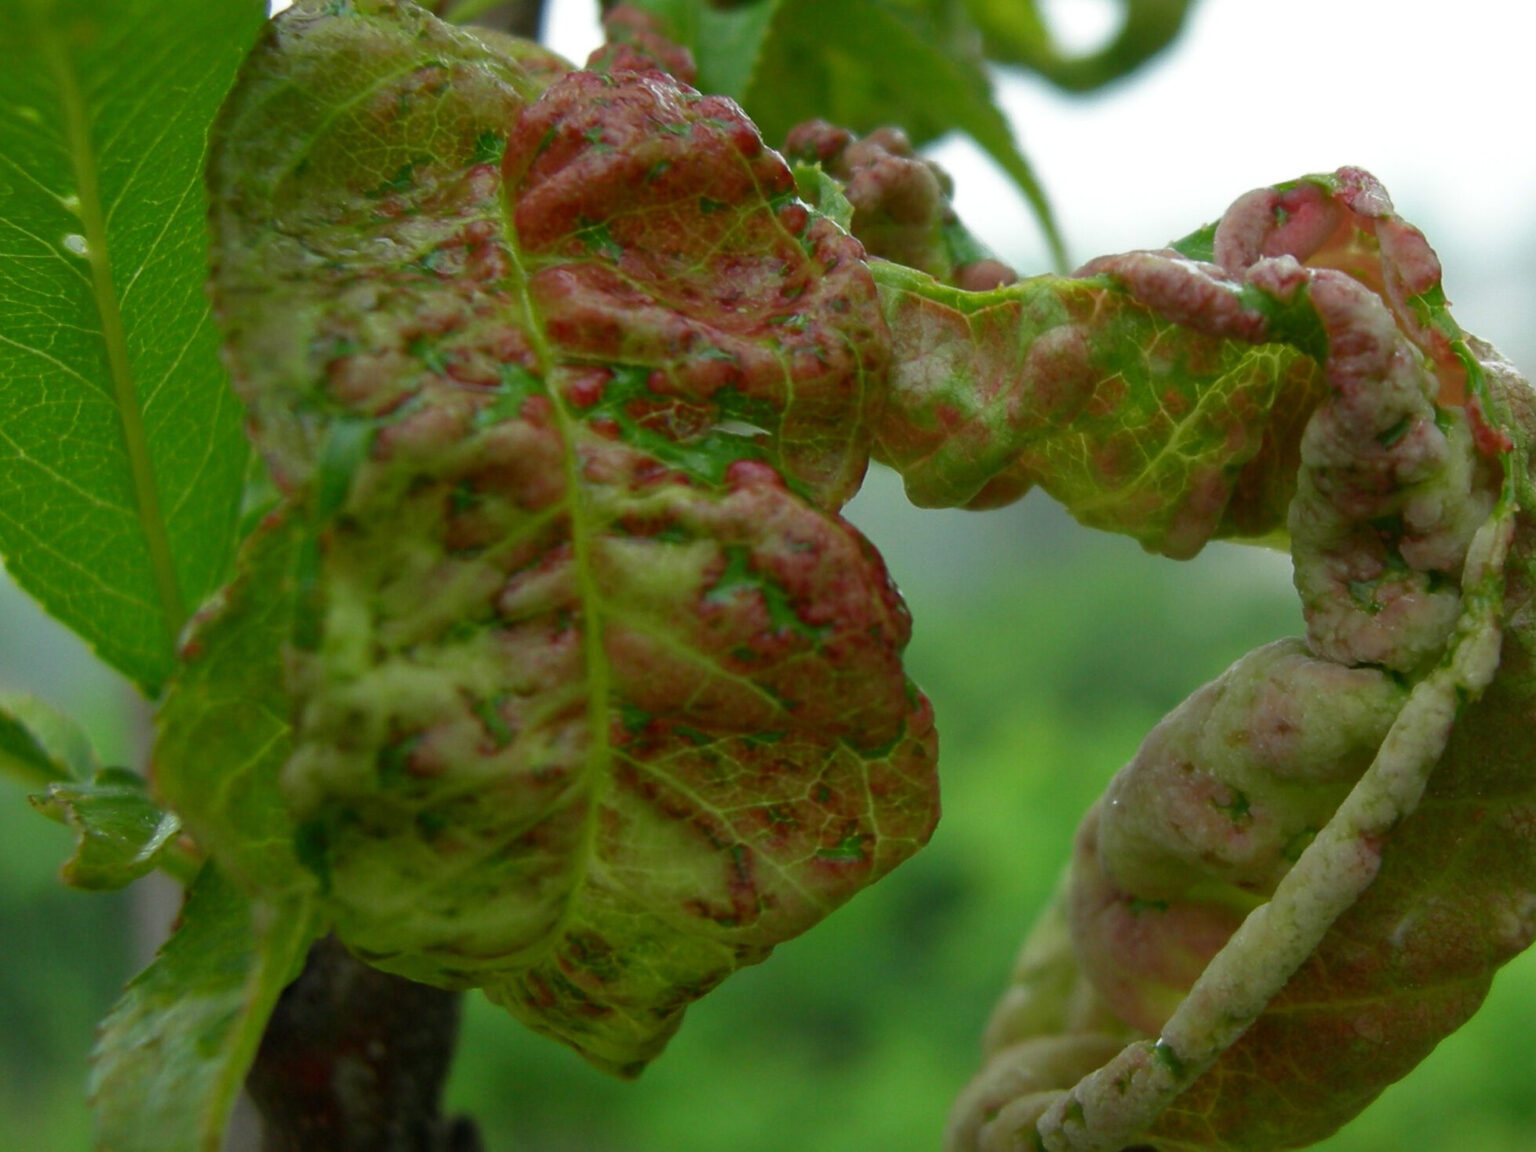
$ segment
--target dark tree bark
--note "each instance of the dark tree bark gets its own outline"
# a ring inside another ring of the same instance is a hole
[[[304,971],[283,993],[267,1028],[246,1086],[263,1118],[263,1152],[481,1152],[482,1146],[475,1124],[464,1118],[444,1120],[440,1101],[458,1033],[461,996],[380,972],[356,960],[330,936],[312,946]]]

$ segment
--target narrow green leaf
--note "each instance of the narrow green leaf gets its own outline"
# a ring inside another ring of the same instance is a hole
[[[98,766],[88,738],[73,720],[36,697],[0,692],[0,772],[31,786],[45,786],[56,781],[88,780]]]
[[[11,62],[0,72],[0,380],[0,551],[17,582],[152,696],[174,665],[174,639],[188,611],[219,583],[232,548],[245,458],[237,410],[217,361],[217,339],[201,286],[206,262],[206,203],[200,180],[208,125],[265,13],[263,0],[115,0],[23,0],[0,8],[0,38]]]
[[[148,796],[144,779],[128,769],[110,768],[99,772],[89,784],[54,782],[46,792],[28,798],[40,813],[70,827],[76,834],[76,849],[61,871],[64,881],[72,886],[90,890],[111,890],[121,888],[163,865],[188,882],[195,871],[187,854],[177,852],[177,839],[181,826],[178,816],[160,809]]]
[[[317,936],[317,920],[307,899],[281,904],[254,903],[210,864],[191,889],[177,930],[152,963],[131,982],[105,1021],[93,1058],[91,1090],[98,1128],[97,1147],[112,1152],[218,1152],[227,1117],[281,990],[297,972],[311,941]]]

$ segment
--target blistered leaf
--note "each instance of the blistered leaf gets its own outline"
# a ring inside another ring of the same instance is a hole
[[[876,455],[902,474],[909,499],[921,506],[995,507],[1040,486],[1088,526],[1131,534],[1146,548],[1179,558],[1193,555],[1211,536],[1265,537],[1283,531],[1285,511],[1294,489],[1301,426],[1322,392],[1315,364],[1294,348],[1220,339],[1185,328],[1103,281],[1037,277],[986,292],[965,292],[893,263],[873,265],[895,344],[890,394],[877,435]]]
[[[870,255],[924,272],[943,282],[971,289],[991,288],[1018,278],[963,226],[950,203],[952,184],[949,177],[937,164],[917,157],[904,133],[890,128],[878,129],[862,139],[823,120],[807,121],[791,129],[785,145],[786,155],[796,162],[796,178],[808,200],[852,232]]]
[[[239,434],[239,412],[217,359],[217,337],[201,287],[206,263],[206,205],[201,181],[206,129],[265,13],[263,0],[127,0],[106,4],[75,0],[30,0],[0,9],[0,42],[7,46],[8,66],[0,70],[0,380],[0,549],[15,580],[151,696],[174,667],[174,639],[188,612],[221,581],[232,550],[246,449]]]
[[[174,847],[181,823],[175,815],[159,808],[149,797],[142,776],[124,769],[107,769],[97,773],[89,783],[53,783],[45,793],[30,797],[33,806],[45,815],[69,826],[76,834],[76,849],[61,871],[65,882],[77,888],[101,890],[119,889],[155,869]]]
[[[568,73],[547,56],[448,28],[401,4],[300,6],[279,20],[247,69],[222,120],[213,165],[217,297],[237,386],[300,532],[286,685],[294,700],[293,748],[279,781],[338,932],[358,954],[386,969],[445,986],[478,985],[520,1017],[615,1071],[634,1072],[660,1049],[691,1000],[816,920],[921,846],[936,818],[930,709],[900,671],[909,622],[876,554],[835,512],[861,479],[885,366],[886,332],[858,244],[798,200],[792,175],[730,102],[684,88],[633,48],[604,52],[609,71]],[[203,782],[176,800],[195,831],[212,793]]]
[[[91,1089],[97,1127],[97,1147],[115,1152],[218,1152],[225,1123],[280,991],[297,973],[317,928],[309,902],[254,903],[210,864],[191,888],[175,933],[150,965],[132,981],[104,1022],[93,1057]]]
[[[795,125],[812,119],[825,119],[861,133],[895,125],[920,145],[955,130],[966,133],[1007,173],[1030,204],[1059,268],[1067,268],[1065,249],[1046,196],[1017,143],[1007,119],[996,103],[973,29],[959,7],[891,3],[880,0],[762,0],[724,7],[697,0],[643,0],[634,6],[661,16],[669,33],[692,51],[698,63],[700,88],[736,98],[771,142],[782,142]]]
[[[87,736],[72,719],[37,697],[0,692],[0,771],[30,785],[44,786],[56,781],[87,780],[99,766]]]
[[[1515,494],[1529,491],[1523,445],[1533,424],[1530,388],[1489,350],[1464,336],[1446,311],[1435,256],[1367,175],[1347,170],[1244,196],[1213,231],[1181,245],[1214,258],[1207,264],[1170,251],[1096,260],[1089,270],[1175,326],[1186,341],[1282,341],[1315,360],[1327,389],[1306,421],[1287,521],[1309,637],[1260,649],[1196,694],[1157,728],[1082,827],[1061,917],[1070,925],[1070,950],[1054,927],[1030,946],[990,1033],[991,1063],[962,1099],[952,1122],[951,1147],[1111,1151],[1129,1146],[1258,1150],[1305,1146],[1329,1134],[1475,1011],[1497,966],[1531,943],[1536,875],[1524,825],[1532,788],[1530,522],[1515,517]],[[1100,1051],[1127,1029],[1146,1036],[1083,1077],[1077,1055]],[[1049,988],[1064,989],[1071,1010],[1041,1012]]]

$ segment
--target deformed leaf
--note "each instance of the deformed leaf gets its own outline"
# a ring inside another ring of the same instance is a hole
[[[1148,549],[1178,558],[1192,556],[1211,536],[1271,537],[1284,531],[1285,513],[1294,490],[1301,428],[1323,391],[1315,363],[1295,348],[1216,337],[1181,326],[1104,281],[1037,277],[986,292],[966,292],[894,264],[873,265],[895,343],[890,394],[877,435],[876,455],[903,475],[909,499],[921,506],[992,507],[1008,503],[1038,484],[1088,526],[1133,535]]]
[[[143,778],[130,770],[109,768],[97,773],[89,783],[53,783],[45,793],[29,797],[35,809],[72,828],[76,835],[76,849],[61,871],[66,883],[82,889],[109,890],[123,887],[158,867],[163,857],[173,848],[181,826],[177,816],[158,807],[148,796]]]
[[[201,287],[206,263],[206,204],[200,180],[208,125],[265,13],[264,0],[117,0],[29,0],[0,6],[0,42],[6,45],[9,65],[0,71],[0,380],[0,552],[16,581],[152,697],[174,665],[174,639],[188,612],[221,581],[232,551],[246,450],[239,433],[239,412],[217,358],[217,337]]]
[[[280,991],[297,973],[318,927],[310,901],[270,903],[254,902],[210,864],[191,887],[175,933],[150,965],[131,982],[103,1024],[93,1058],[91,1090],[97,1126],[97,1147],[115,1152],[218,1152],[230,1111]]]
[[[811,924],[921,846],[937,817],[930,708],[900,671],[910,623],[877,555],[836,512],[861,480],[886,361],[886,331],[859,245],[798,199],[792,174],[730,102],[684,88],[631,49],[604,54],[607,70],[567,73],[551,58],[446,27],[405,5],[375,1],[296,7],[275,23],[225,109],[213,158],[217,298],[235,379],[299,535],[286,686],[293,698],[293,744],[279,782],[340,937],[377,966],[444,986],[480,986],[521,1018],[616,1072],[633,1073],[658,1052],[693,998]],[[176,798],[195,831],[218,786],[205,775]],[[231,661],[208,664],[206,692],[244,673]]]
[[[1017,280],[1017,276],[961,224],[950,200],[952,184],[947,173],[935,163],[917,156],[904,133],[887,127],[860,138],[825,121],[807,121],[791,129],[783,150],[796,163],[796,178],[806,198],[861,240],[869,256],[926,272],[942,282],[972,289],[990,288]]]
[[[1059,269],[1067,269],[1065,248],[1048,201],[1002,110],[996,105],[976,34],[963,9],[950,2],[939,6],[872,0],[758,0],[724,7],[697,0],[642,0],[634,6],[655,13],[698,60],[699,87],[736,98],[770,141],[781,143],[796,124],[815,119],[829,120],[860,133],[894,125],[920,145],[957,130],[971,137],[1010,177],[1031,206]]]
[[[1098,283],[1132,296],[1193,341],[1283,341],[1315,361],[1326,390],[1306,420],[1287,521],[1309,635],[1255,651],[1176,710],[1152,734],[1081,828],[1065,903],[1053,914],[1070,925],[1070,955],[1064,955],[1056,919],[1030,945],[990,1032],[989,1065],[963,1097],[952,1120],[951,1148],[1039,1147],[1055,1152],[1115,1152],[1121,1148],[1263,1150],[1309,1146],[1350,1118],[1477,1009],[1496,968],[1536,938],[1528,812],[1532,793],[1531,523],[1515,503],[1530,492],[1526,450],[1536,419],[1530,386],[1448,316],[1433,253],[1367,174],[1348,169],[1245,195],[1210,233],[1193,235],[1180,252],[1134,253],[1093,262]],[[1077,1055],[1101,1051],[1128,1030],[1143,1036],[1085,1075]],[[1070,1010],[1042,1011],[1042,997],[1061,990]]]

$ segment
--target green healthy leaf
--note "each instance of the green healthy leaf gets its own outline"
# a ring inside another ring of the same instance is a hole
[[[212,865],[206,866],[190,890],[177,929],[153,962],[130,983],[104,1022],[93,1057],[91,1091],[97,1126],[97,1147],[112,1152],[218,1152],[228,1116],[280,992],[296,974],[318,929],[311,901],[253,902]]]
[[[72,719],[36,697],[0,692],[0,771],[28,785],[45,786],[56,781],[88,780],[99,766],[88,738]]]
[[[126,769],[110,768],[97,773],[89,784],[53,783],[45,793],[28,798],[38,811],[72,828],[76,835],[76,850],[62,868],[63,879],[73,887],[91,890],[119,889],[166,863],[189,882],[193,876],[174,852],[181,825],[177,816],[161,809],[150,800],[143,777]]]
[[[201,183],[206,129],[266,11],[263,0],[13,0],[0,9],[0,35],[11,61],[0,73],[0,380],[0,551],[14,579],[148,694],[155,695],[174,664],[174,639],[188,612],[220,582],[231,553],[246,453],[239,431],[239,414],[217,359],[217,338],[201,287],[206,263],[206,204]]]
[[[816,921],[920,847],[937,819],[931,710],[900,669],[910,623],[877,555],[836,513],[861,480],[885,362],[886,333],[857,243],[798,199],[792,174],[729,102],[673,83],[636,51],[614,50],[612,72],[571,73],[538,51],[450,28],[405,5],[377,1],[296,6],[252,59],[220,122],[212,167],[217,296],[235,382],[288,507],[296,554],[285,578],[264,577],[259,539],[244,559],[250,587],[294,589],[286,687],[293,697],[293,751],[276,775],[339,936],[377,966],[443,986],[473,986],[609,1070],[632,1075],[660,1050],[692,1000]],[[253,670],[207,646],[173,696],[188,695],[162,742],[214,698],[243,698],[279,657],[275,642]],[[216,852],[244,855],[211,771],[187,772],[199,742],[185,739],[169,795]],[[237,587],[224,642],[244,645]],[[243,778],[272,778],[275,755]]]
[[[782,142],[797,123],[826,119],[862,134],[883,126],[898,126],[920,145],[954,130],[966,133],[1009,175],[1029,203],[1050,246],[1057,269],[1065,272],[1069,262],[1047,198],[1017,143],[1006,117],[993,101],[990,81],[958,8],[941,12],[882,0],[763,0],[722,9],[699,0],[645,0],[638,6],[661,16],[671,34],[696,54],[700,88],[736,98],[770,141]]]

